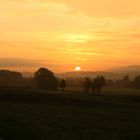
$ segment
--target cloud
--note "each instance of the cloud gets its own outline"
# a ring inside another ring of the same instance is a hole
[[[128,5],[124,7],[126,0],[119,1],[103,0],[36,0],[0,0],[0,30],[1,34],[0,39],[0,45],[1,49],[0,56],[5,57],[7,56],[13,59],[0,59],[0,66],[18,67],[22,66],[26,67],[41,66],[47,66],[58,69],[63,66],[71,65],[77,63],[79,64],[82,60],[90,62],[90,60],[96,61],[100,60],[100,62],[109,61],[111,57],[114,62],[123,58],[127,53],[126,58],[128,61],[133,58],[133,61],[138,60],[139,45],[140,43],[139,39],[140,35],[140,24],[139,9],[134,9],[135,5],[139,5],[139,2],[135,0],[131,1],[126,1]],[[47,61],[52,59],[56,61]],[[16,56],[16,59],[12,58]],[[43,59],[45,61],[39,61]],[[22,59],[22,57],[26,59]]]
[[[119,0],[115,1],[109,0],[71,0],[0,0],[1,3],[3,4],[7,3],[7,7],[9,4],[10,6],[16,4],[18,5],[19,9],[24,7],[26,10],[26,8],[30,8],[30,10],[34,10],[31,8],[33,8],[39,11],[41,8],[44,12],[44,7],[45,9],[47,8],[52,7],[55,9],[51,9],[49,10],[53,13],[60,13],[67,12],[68,9],[75,9],[74,12],[77,11],[79,11],[86,14],[86,15],[94,17],[113,17],[122,18],[129,17],[140,16],[140,8],[139,10],[140,1],[138,0]]]
[[[0,67],[10,67],[8,68],[15,67],[35,67],[46,66],[51,67],[56,65],[58,63],[53,60],[33,60],[27,59],[13,58],[0,58]]]
[[[33,59],[35,60],[28,59],[12,58],[0,58],[0,69],[9,69],[19,71],[24,71],[22,70],[32,72],[37,70],[38,68],[43,67],[50,69],[55,72],[60,72],[64,71],[64,69],[68,71],[70,70],[70,66],[72,71],[75,64],[76,63],[67,63],[62,61],[52,60],[42,60],[44,59],[37,60]]]
[[[0,58],[0,67],[30,67],[38,64],[35,63],[35,61],[23,59],[15,58]]]
[[[44,14],[43,15],[47,14],[50,15],[54,15],[61,16],[66,13],[73,10],[72,7],[71,7],[64,3],[61,3],[49,1],[34,1],[30,0],[26,1],[27,0],[23,1],[17,1],[19,0],[11,1],[12,0],[2,1],[0,0],[1,6],[0,5],[1,9],[0,10],[3,11],[5,11],[6,12],[2,14],[4,15],[8,15],[19,16],[33,16],[40,15]]]
[[[62,2],[66,3],[71,6],[75,8],[79,11],[81,11],[90,16],[103,17],[115,17],[120,18],[136,16],[140,16],[140,8],[139,10],[140,1],[138,0],[54,0],[52,1],[58,2]]]

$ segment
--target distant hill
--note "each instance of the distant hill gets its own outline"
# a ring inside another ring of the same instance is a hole
[[[116,80],[119,79],[128,74],[128,76],[129,74],[131,79],[132,79],[138,75],[140,75],[140,65],[134,66],[133,65],[131,66],[117,68],[107,71],[89,71],[73,72],[69,72],[57,74],[56,75],[61,78],[78,77],[94,77],[98,75],[103,75],[108,79]]]
[[[109,72],[101,71],[91,72],[84,71],[80,72],[69,72],[65,73],[57,74],[57,77],[64,78],[71,78],[86,77],[96,77],[98,75],[103,75],[108,79],[113,79],[114,80],[119,79],[119,78],[124,76],[124,74],[116,72]]]
[[[71,78],[86,77],[94,77],[98,75],[103,75],[108,79],[116,80],[119,79],[128,74],[128,76],[129,74],[131,79],[132,79],[138,75],[140,75],[140,65],[129,65],[131,66],[123,67],[118,67],[111,70],[105,71],[88,71],[72,72],[60,73],[56,73],[55,75],[60,78]],[[33,77],[33,73],[31,72],[23,72],[23,76],[26,77]]]
[[[120,67],[113,69],[113,71],[124,72],[140,72],[140,65],[130,65],[126,67]]]

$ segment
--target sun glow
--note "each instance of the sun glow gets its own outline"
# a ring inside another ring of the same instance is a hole
[[[77,68],[76,66],[74,70],[77,71],[81,71],[81,67],[77,66]]]
[[[66,33],[62,35],[60,37],[60,34],[58,39],[62,40],[66,42],[75,43],[85,43],[89,41],[90,40],[92,40],[92,35],[87,33],[80,34],[74,33]]]

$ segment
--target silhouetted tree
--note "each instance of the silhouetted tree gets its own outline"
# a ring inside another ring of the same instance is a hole
[[[129,87],[131,80],[130,82],[130,78],[129,75],[127,75],[123,77],[122,83],[124,87]]]
[[[140,89],[140,75],[138,76],[134,79],[134,84],[135,88]]]
[[[20,72],[16,72],[7,70],[0,70],[0,87],[14,87],[21,86],[23,81],[23,78],[21,73]]]
[[[91,79],[88,77],[86,77],[84,83],[84,93],[88,93],[86,94],[90,93],[91,83]]]
[[[106,80],[104,76],[102,74],[99,78],[99,80],[98,91],[96,92],[100,93],[102,88],[106,85]]]
[[[63,92],[66,87],[66,82],[63,78],[60,83],[60,87],[62,90]]]
[[[93,78],[91,89],[92,87],[92,91],[94,94],[96,90],[99,95],[100,93],[102,88],[106,85],[106,81],[104,77],[105,76],[100,75],[102,76],[97,76],[94,80]]]
[[[122,79],[119,79],[115,81],[115,85],[118,87],[122,87],[126,88],[130,87],[131,81],[129,75],[124,76]]]
[[[45,68],[40,68],[39,70],[35,72],[34,77],[34,78],[36,81],[39,89],[48,90],[57,90],[58,85],[58,81],[56,77],[54,76],[53,72]]]

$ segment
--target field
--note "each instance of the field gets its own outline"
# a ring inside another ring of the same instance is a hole
[[[140,90],[128,90],[124,89],[110,90],[104,90],[101,95],[88,95],[79,93],[51,92],[47,92],[31,90],[6,90],[2,89],[4,90],[0,90],[0,138],[3,140],[139,140],[140,138]]]

